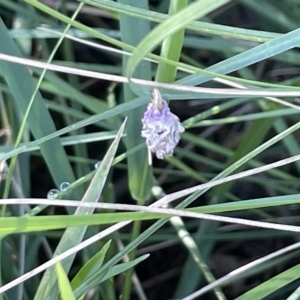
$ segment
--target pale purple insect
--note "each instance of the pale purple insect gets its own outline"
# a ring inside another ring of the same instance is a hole
[[[180,122],[179,118],[171,112],[166,101],[162,99],[160,92],[156,89],[154,89],[152,95],[152,100],[143,116],[142,122],[143,126],[141,134],[142,137],[146,138],[146,143],[149,153],[149,164],[152,165],[152,159],[151,152],[156,154],[157,158],[162,159],[172,155],[174,149],[178,143],[180,139],[180,133],[184,132],[184,128]]]

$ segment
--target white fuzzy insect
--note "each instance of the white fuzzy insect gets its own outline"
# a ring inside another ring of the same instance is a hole
[[[162,99],[160,92],[155,88],[152,94],[152,100],[150,104],[149,104],[142,120],[143,127],[141,134],[142,137],[146,138],[146,143],[149,153],[149,164],[152,165],[152,159],[151,152],[156,154],[157,158],[162,159],[173,154],[173,151],[180,139],[180,133],[184,132],[184,128],[180,122],[179,118],[171,112],[166,101]]]

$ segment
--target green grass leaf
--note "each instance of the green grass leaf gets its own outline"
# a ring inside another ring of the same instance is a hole
[[[97,202],[102,192],[105,182],[118,146],[123,133],[126,121],[125,121],[121,127],[116,137],[116,138],[107,152],[93,179],[82,200],[82,202]],[[58,292],[55,287],[56,280],[53,274],[53,268],[48,268],[44,275],[34,299],[36,300],[40,299],[47,300],[54,300],[58,297]],[[82,227],[75,227],[67,229],[61,239],[55,251],[54,255],[61,253],[75,246],[82,241],[87,228],[86,226]],[[62,265],[67,274],[72,264],[75,256],[75,255],[70,256],[62,262]],[[89,215],[93,213],[94,209],[81,207],[79,206],[74,215]]]
[[[298,46],[300,43],[300,28],[290,32],[258,46],[254,47],[251,49],[224,60],[214,65],[207,68],[207,71],[210,71],[222,74],[227,74],[251,65],[258,62],[262,61],[268,58],[279,54],[283,52]],[[207,75],[199,74],[194,74],[178,81],[177,82],[178,84],[194,86],[208,81],[212,79],[212,77]]]
[[[24,115],[26,111],[27,107],[35,88],[35,85],[29,72],[25,66],[14,64],[0,60],[0,70],[14,98],[14,104],[15,110]],[[46,142],[40,146],[41,152],[47,164],[49,170],[57,186],[66,181],[73,182],[75,178],[66,154],[58,138],[55,138],[50,141]],[[43,101],[43,99],[40,93],[38,93],[34,101],[27,123],[36,140],[48,135],[57,133],[53,121]],[[0,19],[0,37],[1,41],[0,46],[0,52],[16,56],[22,56],[11,38],[8,34],[3,22]],[[18,153],[12,154],[17,155]]]
[[[167,58],[176,62],[179,61],[180,56],[182,49],[183,42],[185,30],[183,28],[165,39],[161,47],[161,56]],[[166,63],[160,62],[157,71],[155,81],[162,82],[171,83],[175,81],[177,71],[177,67]],[[181,10],[185,8],[188,4],[188,0],[177,0],[175,1],[170,1],[169,11],[169,15],[172,15]]]
[[[23,152],[26,152],[27,148],[33,148],[40,145],[45,142],[59,136],[70,132],[77,129],[103,120],[126,112],[127,111],[145,104],[149,100],[144,97],[140,97],[128,103],[121,104],[103,113],[97,114],[66,127],[34,141],[26,143],[26,144],[6,153],[0,153],[0,160],[5,160],[10,158],[15,155],[19,154]]]
[[[212,2],[208,0],[203,0],[194,2],[184,9],[174,15],[167,20],[163,23],[159,25],[150,32],[141,42],[137,47],[128,61],[127,69],[126,74],[128,78],[132,78],[135,70],[138,65],[145,56],[149,53],[157,46],[167,37],[172,34],[184,28],[190,22],[197,19],[200,16],[202,16],[211,11],[215,8],[220,6],[221,3],[227,3],[227,0],[221,0]]]
[[[110,239],[102,248],[102,249],[93,256],[78,272],[74,278],[71,283],[73,290],[77,289],[80,285],[84,285],[85,281],[90,277],[99,269],[100,269],[103,263],[105,257],[110,246],[111,242],[111,240]]]
[[[58,262],[57,264],[56,262],[55,268],[58,281],[59,290],[60,294],[62,300],[76,300],[76,298],[74,294],[70,283],[68,279],[67,275],[64,270],[60,262]]]
[[[287,270],[282,272],[278,275],[266,281],[247,292],[240,296],[235,299],[237,300],[249,300],[256,299],[258,300],[263,299],[274,292],[292,282],[300,278],[300,264],[297,265]]]
[[[63,216],[59,215],[51,216],[36,216],[12,217],[0,218],[0,233],[3,234],[20,233],[58,229],[70,227],[94,225],[109,224],[125,221],[138,221],[156,219],[164,219],[169,217],[172,215],[158,213],[146,212],[119,212],[109,213],[105,213],[95,214],[86,216],[84,215],[69,215]],[[300,194],[293,194],[295,195],[278,196],[274,197],[260,198],[251,200],[247,200],[201,206],[187,209],[187,211],[202,213],[213,213],[230,212],[242,210],[250,210],[260,208],[274,207],[286,205],[291,205],[300,203]]]
[[[105,281],[112,277],[113,277],[122,273],[135,266],[141,262],[149,257],[149,254],[147,254],[137,258],[132,261],[127,262],[116,265],[110,268],[107,272],[105,270],[105,274],[104,277],[97,275],[101,273],[101,269],[88,280],[84,281],[86,282],[74,291],[76,295],[80,295],[85,293],[100,283]]]
[[[152,178],[152,168],[148,163],[148,152],[146,146],[133,156],[128,157],[128,168],[129,186],[132,197],[141,204],[145,202],[150,196],[153,183]],[[133,46],[137,45],[143,37],[149,33],[151,28],[149,21],[137,19],[121,14],[119,18],[120,20],[120,29],[122,41]],[[146,109],[146,105],[141,107],[128,111],[128,118],[127,137],[126,142],[128,151],[133,148],[146,141],[141,136],[142,125],[141,120]],[[135,71],[135,77],[142,79],[151,80],[151,63],[144,61]],[[141,7],[145,9],[148,8],[148,1],[144,0],[118,0],[122,3],[130,3],[132,6]],[[131,90],[129,85],[124,85],[124,93],[125,101],[129,102],[133,100],[135,96]],[[128,58],[124,56],[123,59],[123,66],[125,71],[128,62]]]

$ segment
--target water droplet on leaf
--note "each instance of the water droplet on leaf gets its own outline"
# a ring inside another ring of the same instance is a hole
[[[94,166],[95,169],[98,169],[101,164],[101,161],[99,161],[95,163]]]
[[[48,192],[47,197],[47,198],[52,200],[57,198],[58,194],[59,194],[59,190],[57,189],[52,189]]]
[[[69,188],[70,184],[69,182],[64,182],[60,184],[60,191],[63,192],[67,190]]]

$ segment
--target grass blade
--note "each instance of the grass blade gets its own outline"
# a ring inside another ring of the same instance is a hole
[[[206,69],[206,70],[222,74],[227,74],[266,59],[298,46],[300,43],[300,28],[290,32],[272,40],[261,45],[254,47],[249,50],[229,58]],[[194,74],[176,82],[179,84],[186,85],[197,85],[205,82],[213,78],[210,76],[198,74]]]
[[[58,262],[55,267],[57,277],[58,281],[59,290],[60,292],[61,300],[76,300],[76,299],[69,281],[67,276],[60,262]]]
[[[300,264],[297,265],[266,281],[263,283],[252,289],[248,292],[236,298],[236,300],[240,300],[265,299],[265,297],[269,295],[273,292],[286,285],[300,278]]]
[[[138,203],[142,203],[150,197],[152,184],[152,169],[148,164],[148,158],[147,160],[148,152],[146,146],[142,150],[138,151],[135,156],[128,157],[128,166],[129,186],[132,197],[138,201]],[[120,28],[122,39],[122,41],[133,46],[136,46],[144,36],[148,34],[150,30],[150,24],[148,21],[136,19],[122,14],[120,16]],[[141,121],[143,114],[146,109],[146,106],[142,106],[128,112],[127,141],[126,139],[127,149],[131,149],[140,144],[146,142],[141,136],[142,125]],[[151,80],[151,67],[150,63],[145,61],[136,69],[135,74],[136,78]],[[145,9],[148,8],[148,1],[144,0],[137,0],[131,1],[123,0],[119,0],[120,3],[127,3],[133,6],[140,7]],[[125,84],[124,88],[125,102],[133,101],[134,95],[129,86]],[[128,58],[123,56],[124,71],[126,68]]]
[[[119,131],[115,140],[107,152],[91,183],[82,200],[82,202],[96,202],[99,198],[102,192],[109,171],[121,137],[123,133],[126,121],[125,120]],[[54,275],[54,268],[48,268],[44,275],[34,299],[37,300],[55,300],[58,296],[58,291],[56,287],[56,279]],[[87,227],[85,226],[81,228],[68,228],[65,232],[58,245],[54,254],[56,255],[65,251],[80,243],[86,231]],[[67,274],[76,255],[72,255],[62,262],[63,267]],[[81,215],[92,214],[94,210],[93,208],[88,208],[78,207],[74,215]]]
[[[0,61],[0,69],[10,89],[15,101],[16,108],[21,114],[25,114],[29,101],[34,91],[35,85],[27,68],[23,66]],[[58,138],[55,138],[41,145],[40,144],[41,151],[53,178],[57,186],[63,181],[73,182],[75,178],[66,154]],[[36,139],[42,138],[56,131],[53,121],[43,101],[42,96],[38,93],[33,104],[28,121],[28,125],[33,134]],[[15,56],[22,56],[13,41],[8,34],[3,22],[0,19],[0,39],[1,37],[0,50],[1,53],[11,54]]]
[[[224,4],[228,2],[227,0],[221,0],[212,2],[208,0],[203,0],[194,2],[184,9],[174,15],[167,20],[163,23],[159,25],[150,32],[142,41],[135,50],[130,58],[128,62],[126,74],[128,78],[133,77],[134,72],[136,68],[143,58],[165,39],[165,38],[178,31],[184,28],[187,24],[210,11],[217,7],[222,3]]]
[[[78,272],[74,278],[71,283],[72,287],[75,291],[79,286],[84,284],[84,282],[102,266],[105,256],[110,246],[111,242],[111,240],[110,240],[103,246],[101,250],[92,257]]]
[[[166,38],[163,42],[161,49],[161,56],[177,62],[179,59],[181,53],[183,42],[185,29],[183,28],[172,35]],[[156,81],[161,82],[173,82],[176,78],[177,68],[175,66],[160,62],[158,67],[156,75]],[[188,0],[179,0],[177,1],[171,1],[169,8],[169,15],[173,15],[177,12],[185,8],[188,4]]]

